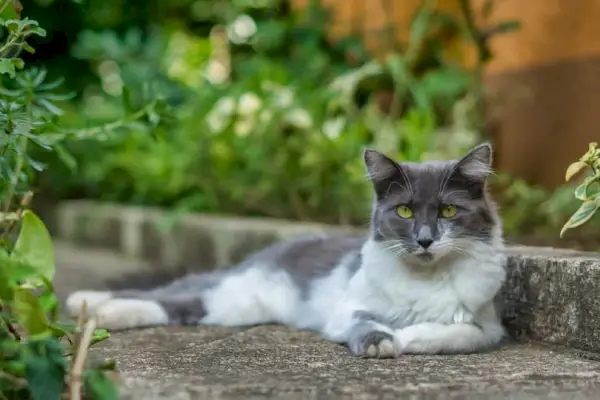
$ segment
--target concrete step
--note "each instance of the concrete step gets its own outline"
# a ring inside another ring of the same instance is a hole
[[[231,329],[207,327],[166,327],[115,333],[110,340],[98,346],[96,351],[107,357],[116,359],[123,378],[122,392],[125,399],[252,399],[257,398],[314,399],[379,399],[384,398],[459,399],[600,399],[600,365],[595,354],[548,347],[533,343],[511,343],[499,350],[485,354],[450,356],[407,356],[392,360],[362,360],[350,356],[345,347],[327,342],[315,334],[276,326],[264,326],[247,329]],[[150,268],[141,261],[131,260],[110,251],[83,249],[58,241],[56,245],[57,273],[55,284],[61,298],[76,288],[103,288],[106,281],[128,273]]]

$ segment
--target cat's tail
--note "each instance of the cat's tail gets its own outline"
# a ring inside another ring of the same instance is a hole
[[[75,318],[81,313],[85,302],[85,312],[87,316],[96,318],[99,327],[117,330],[171,324],[187,325],[199,323],[207,314],[202,300],[202,291],[217,285],[221,279],[220,273],[214,272],[199,274],[186,274],[180,270],[173,273],[164,273],[157,275],[139,274],[122,277],[117,281],[107,282],[108,290],[79,290],[70,294],[65,301],[65,311],[68,316]]]

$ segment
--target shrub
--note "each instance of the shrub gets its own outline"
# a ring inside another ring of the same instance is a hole
[[[45,32],[35,20],[20,18],[21,6],[18,1],[7,0],[0,2],[0,23],[4,38],[0,45],[0,71],[1,77],[0,100],[0,190],[2,194],[0,208],[0,398],[13,400],[28,399],[40,400],[79,399],[83,390],[88,399],[118,399],[117,391],[106,371],[114,368],[114,362],[93,362],[86,359],[88,347],[109,337],[107,330],[97,329],[93,319],[85,321],[85,309],[77,322],[65,320],[61,317],[58,300],[54,292],[52,281],[55,273],[54,257],[51,238],[43,223],[29,208],[33,193],[30,185],[34,176],[46,166],[33,156],[35,148],[57,152],[67,163],[74,158],[64,150],[63,144],[69,140],[100,139],[110,137],[133,121],[155,121],[161,117],[156,101],[106,125],[84,129],[66,129],[57,124],[57,119],[63,112],[58,103],[73,96],[59,93],[62,80],[49,80],[47,71],[40,67],[25,67],[25,62],[19,57],[22,51],[33,53],[33,48],[27,41],[34,36],[44,36]]]
[[[302,13],[288,12],[280,1],[262,2],[220,2],[221,7],[207,8],[216,12],[203,16],[213,32],[205,38],[181,27],[152,30],[151,41],[136,41],[134,32],[120,39],[111,32],[82,33],[74,54],[96,66],[111,65],[116,77],[98,67],[102,89],[118,78],[133,87],[135,76],[161,81],[171,103],[177,106],[177,125],[151,142],[144,133],[131,135],[123,142],[103,144],[107,150],[81,160],[82,179],[64,192],[107,200],[176,207],[182,210],[257,215],[338,223],[363,224],[368,218],[369,197],[360,154],[363,147],[372,145],[402,160],[411,161],[457,156],[481,138],[481,119],[477,75],[446,57],[446,48],[469,32],[477,36],[477,47],[487,45],[491,32],[481,41],[476,26],[434,10],[428,2],[415,14],[409,42],[398,44],[398,51],[383,60],[369,60],[360,42],[352,38],[333,43],[327,36],[328,14],[315,4]],[[94,102],[93,110],[99,118],[105,118],[113,106]],[[65,188],[65,177],[54,176],[52,186]],[[86,98],[76,112],[88,110]],[[137,65],[146,66],[137,73]],[[195,73],[200,67],[205,75]]]

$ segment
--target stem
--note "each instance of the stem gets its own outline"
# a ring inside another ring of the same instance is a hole
[[[155,104],[151,103],[128,117],[102,125],[95,127],[84,129],[74,129],[66,130],[60,133],[55,133],[42,136],[49,141],[47,142],[57,142],[65,139],[70,136],[77,136],[78,139],[88,139],[93,137],[96,135],[106,131],[113,131],[123,127],[127,124],[141,118],[152,110]]]
[[[70,400],[81,400],[81,388],[82,384],[81,379],[83,372],[84,365],[87,354],[88,348],[92,339],[92,337],[96,327],[96,323],[95,319],[90,319],[87,323],[73,363],[73,366],[70,375],[70,389],[71,395]]]

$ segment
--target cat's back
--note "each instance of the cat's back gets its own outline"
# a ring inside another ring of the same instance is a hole
[[[364,236],[354,235],[341,235],[334,235],[301,237],[277,243],[252,255],[244,263],[248,265],[264,265],[274,270],[285,271],[290,277],[301,289],[305,289],[315,280],[328,276],[339,266],[345,267],[352,274],[360,267],[361,259],[361,249],[366,240]]]

